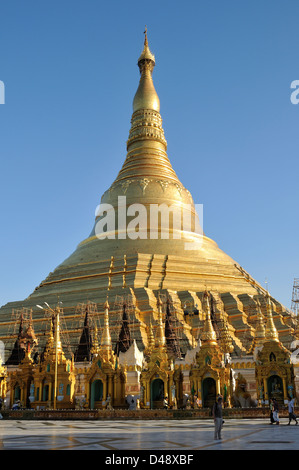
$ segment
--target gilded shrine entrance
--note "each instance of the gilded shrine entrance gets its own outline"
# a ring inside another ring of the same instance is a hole
[[[216,383],[214,379],[210,377],[208,377],[203,380],[202,387],[202,393],[203,407],[206,408],[211,408],[215,402],[216,400]]]
[[[17,384],[14,390],[14,400],[16,401],[21,399],[21,390],[19,385]]]
[[[98,380],[93,381],[91,385],[91,394],[90,405],[91,409],[102,407],[101,406],[103,398],[103,384],[102,380],[98,379]]]
[[[164,388],[164,382],[159,378],[155,379],[151,382],[151,409],[158,409],[163,408]]]
[[[49,396],[49,384],[43,384],[43,390],[42,401],[44,401],[44,402],[49,400],[50,399]]]

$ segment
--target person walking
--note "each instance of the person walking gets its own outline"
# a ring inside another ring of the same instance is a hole
[[[270,405],[269,403],[270,413],[270,424],[276,423],[275,422],[275,421],[273,417],[273,410],[274,408],[273,401],[274,400],[270,399]]]
[[[277,401],[274,397],[273,402],[273,418],[277,426],[278,425],[280,424],[279,419],[279,406]]]
[[[294,420],[296,425],[298,424],[297,418],[294,412],[294,398],[291,398],[289,395],[288,397],[288,404],[289,420],[288,425],[290,425],[291,421]]]
[[[214,439],[218,439],[220,440],[222,439],[221,435],[221,431],[223,426],[222,409],[222,398],[223,397],[219,396],[213,405],[212,414],[214,421],[215,428],[214,429]]]

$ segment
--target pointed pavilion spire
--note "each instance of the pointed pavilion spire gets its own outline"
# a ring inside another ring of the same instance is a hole
[[[166,304],[166,308],[165,329],[165,335],[167,347],[170,354],[176,358],[181,358],[181,351],[180,349],[178,340],[174,329],[171,312],[170,309],[170,301],[168,297]]]
[[[159,295],[159,297],[157,302],[158,310],[158,324],[156,329],[155,338],[155,347],[157,347],[164,348],[166,344],[166,340],[164,331],[163,327],[162,314],[162,302]]]
[[[25,355],[25,349],[21,343],[24,327],[24,321],[23,312],[21,312],[20,319],[19,329],[17,338],[14,344],[13,348],[9,357],[5,363],[5,365],[17,365],[24,359]]]
[[[95,325],[94,330],[93,340],[93,344],[91,350],[92,357],[93,356],[98,356],[98,355],[100,351],[100,347],[98,339],[98,330],[97,325]]]
[[[217,340],[216,333],[213,327],[211,319],[211,315],[209,299],[209,295],[207,291],[204,294],[204,303],[205,317],[203,331],[201,335],[201,339],[202,343],[204,343],[217,344]]]
[[[26,330],[24,324],[24,315],[22,310],[20,317],[20,321],[18,335],[15,343],[11,353],[5,364],[6,365],[16,365],[22,362],[24,358],[26,353],[30,355],[33,347],[37,344],[37,339],[33,327],[32,318],[30,317],[28,326],[27,326]]]
[[[145,355],[150,356],[154,348],[155,344],[155,340],[153,332],[152,321],[150,320],[148,327],[147,325],[147,330],[148,342],[147,346],[145,349]]]
[[[32,318],[30,318],[28,327],[27,328],[22,336],[23,338],[23,343],[25,346],[26,353],[31,357],[31,353],[35,345],[39,344],[38,343],[34,330],[33,325]]]
[[[40,361],[43,362],[48,355],[50,350],[52,350],[54,346],[54,320],[53,316],[51,316],[50,321],[50,329],[46,343],[40,357]]]
[[[274,341],[279,342],[279,339],[278,332],[275,326],[272,314],[272,305],[269,293],[268,292],[266,297],[267,309],[267,320],[265,334],[265,339],[269,341]]]
[[[256,304],[257,302],[257,323],[255,335],[255,345],[258,346],[264,343],[265,339],[266,332],[263,315],[262,314],[259,300],[257,299]]]
[[[91,335],[89,321],[89,309],[87,304],[86,306],[84,324],[80,340],[77,348],[74,355],[74,361],[77,362],[81,362],[85,360],[90,361],[91,359],[92,340]]]
[[[110,307],[108,301],[107,299],[104,305],[105,310],[104,317],[104,324],[100,345],[100,350],[103,354],[108,356],[109,360],[112,354],[112,344],[110,332],[109,327],[109,309]]]
[[[63,353],[61,340],[60,335],[60,311],[59,306],[56,311],[56,316],[55,320],[56,320],[54,324],[57,329],[57,331],[53,330],[55,331],[55,338],[54,342],[55,344],[55,348],[57,348],[58,353],[62,354]]]
[[[120,352],[124,352],[128,350],[132,343],[129,325],[129,321],[127,311],[127,306],[125,302],[123,304],[123,309],[122,324],[118,340],[116,344],[114,352],[118,356]]]
[[[58,363],[66,361],[66,360],[62,346],[60,335],[60,309],[58,306],[55,312],[50,318],[50,329],[48,339],[45,346],[44,350],[41,356],[41,361],[50,360],[54,361],[56,353],[57,351]]]

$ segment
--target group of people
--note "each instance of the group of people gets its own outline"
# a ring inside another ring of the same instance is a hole
[[[280,424],[279,413],[279,405],[276,399],[274,398],[275,399],[270,399],[270,423],[273,424],[279,425]],[[289,426],[294,419],[296,426],[298,423],[297,418],[295,414],[295,401],[293,397],[288,396],[288,406],[289,420],[288,424]]]
[[[222,410],[223,397],[219,394],[213,406],[212,410],[212,414],[214,421],[214,440],[221,440],[221,433],[224,421],[223,419]],[[276,399],[270,399],[270,423],[272,424],[276,423],[276,425],[280,425],[279,414],[279,407],[278,403]],[[292,421],[295,421],[296,426],[299,423],[295,414],[295,399],[289,396],[288,399],[288,406],[289,420],[288,425],[290,425]]]

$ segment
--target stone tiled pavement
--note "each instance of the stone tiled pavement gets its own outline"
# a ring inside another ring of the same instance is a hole
[[[230,419],[225,421],[221,441],[214,441],[214,425],[212,419],[202,420],[192,420],[120,421],[36,421],[0,420],[0,450],[103,450],[107,451],[128,450],[152,450],[172,452],[177,450],[188,452],[203,450],[299,450],[299,427],[294,424],[287,425],[288,419],[284,418],[279,426],[275,425],[270,425],[268,419],[257,419],[253,420],[241,419]]]

